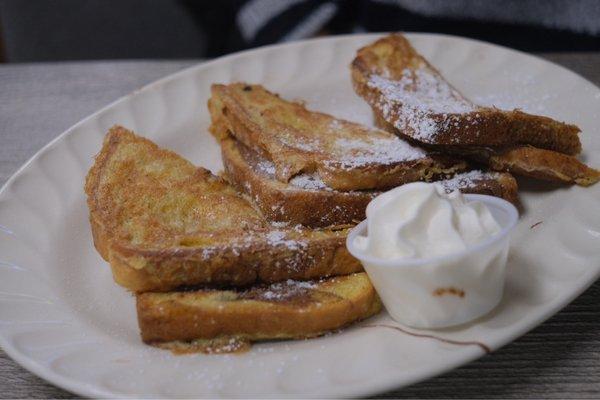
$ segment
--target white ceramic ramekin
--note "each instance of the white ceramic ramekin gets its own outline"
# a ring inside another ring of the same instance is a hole
[[[467,194],[465,198],[467,202],[476,201],[484,202],[502,229],[499,233],[463,251],[439,257],[423,259],[381,259],[365,253],[354,245],[355,238],[367,234],[367,220],[363,221],[350,232],[347,238],[347,246],[351,254],[361,261],[389,314],[398,322],[416,328],[441,328],[465,323],[489,312],[500,302],[503,292],[510,233],[518,221],[518,211],[511,203],[496,197],[483,195]]]

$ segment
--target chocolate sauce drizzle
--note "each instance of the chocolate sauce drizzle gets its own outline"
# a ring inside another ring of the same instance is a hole
[[[361,327],[366,328],[383,327],[393,329],[411,336],[431,339],[450,344],[457,345],[465,346],[472,345],[480,347],[486,354],[490,354],[492,352],[489,346],[483,343],[476,341],[460,341],[448,339],[428,334],[411,332],[402,328],[398,326],[383,324],[373,324],[369,325],[364,325]]]

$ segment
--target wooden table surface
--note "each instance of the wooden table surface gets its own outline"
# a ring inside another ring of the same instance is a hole
[[[378,397],[397,398],[600,398],[600,281],[593,286],[566,308],[534,330],[496,352],[442,376],[393,392],[382,394]],[[198,61],[114,61],[110,62],[83,62],[0,65],[0,185],[39,149],[53,138],[84,117],[116,99],[149,82],[193,64]],[[72,394],[51,385],[20,367],[0,350],[0,398],[73,398]],[[580,74],[600,86],[600,53],[562,53],[540,55]]]

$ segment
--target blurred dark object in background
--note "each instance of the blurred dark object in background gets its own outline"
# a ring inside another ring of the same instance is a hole
[[[4,42],[6,61],[11,62],[92,59],[138,58],[181,58],[200,57],[205,53],[206,38],[187,8],[178,1],[169,0],[0,0],[0,19],[1,35]]]
[[[396,23],[403,26],[403,30],[437,32],[469,37],[495,43],[525,51],[537,52],[560,51],[589,51],[600,50],[600,0],[494,0],[490,1],[458,0],[451,1],[435,0],[381,0],[376,2],[381,6],[364,10],[362,24],[368,32],[375,28],[385,31],[393,30]],[[397,6],[404,5],[404,9]]]
[[[308,38],[316,35],[361,32],[405,31],[436,32],[471,37],[527,51],[600,51],[600,0],[284,0],[221,0],[217,1],[163,0],[0,0],[0,25],[5,61],[12,62],[85,59],[144,58],[198,58],[213,57],[244,49],[272,43]]]

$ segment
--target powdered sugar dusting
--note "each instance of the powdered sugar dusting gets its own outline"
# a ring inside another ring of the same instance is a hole
[[[439,182],[446,191],[446,192],[450,192],[456,190],[467,189],[476,187],[478,182],[487,179],[495,179],[499,174],[495,172],[486,172],[479,170],[475,170],[466,172],[457,174],[452,177],[452,178],[445,180]]]
[[[314,282],[306,281],[297,281],[289,279],[285,283],[289,286],[294,286],[300,288],[308,289],[312,289],[316,288],[316,284]]]
[[[290,185],[303,189],[310,190],[333,190],[327,186],[317,174],[300,174],[291,178],[289,182]],[[262,158],[254,164],[256,171],[271,178],[275,177],[276,169],[275,164],[269,160]],[[249,191],[249,184],[246,190]]]
[[[269,223],[276,228],[285,228],[289,226],[289,222],[281,221],[273,221]]]
[[[285,231],[274,230],[267,233],[266,238],[269,245],[274,246],[285,246],[291,250],[300,250],[306,248],[307,246],[306,242],[292,239],[288,239]]]
[[[276,168],[274,164],[270,161],[265,159],[259,161],[256,165],[257,169],[261,172],[265,174],[270,176],[274,176],[276,172]]]
[[[296,136],[292,138],[288,137],[287,135],[282,133],[277,137],[280,142],[286,146],[304,151],[310,152],[314,152],[319,150],[321,146],[320,142],[315,138],[308,138],[300,136]]]
[[[426,157],[426,152],[420,148],[412,146],[407,142],[399,138],[390,135],[389,137],[353,138],[339,138],[335,141],[334,156],[331,160],[326,162],[326,165],[331,167],[354,168],[375,164],[380,165],[387,165],[395,163],[416,160]]]
[[[256,288],[251,289],[241,294],[239,298],[247,299],[269,301],[287,301],[293,298],[305,297],[305,300],[309,300],[309,292],[317,287],[316,282],[306,281],[296,281],[289,278],[287,281],[274,283],[266,287]]]
[[[329,126],[330,129],[335,131],[336,130],[344,129],[343,128],[343,124],[337,119],[332,119]]]
[[[269,243],[270,244],[275,244],[282,241],[285,237],[286,236],[284,231],[275,230],[270,232],[266,236]]]
[[[476,110],[476,106],[465,99],[442,78],[437,74],[425,68],[415,70],[405,69],[400,80],[393,80],[377,75],[372,75],[367,83],[370,88],[374,88],[380,93],[379,106],[385,120],[393,123],[396,128],[405,131],[414,138],[427,142],[432,142],[440,130],[437,122],[432,118],[432,114],[457,114],[466,113]]]
[[[294,177],[290,179],[289,183],[294,186],[302,189],[311,190],[333,190],[327,186],[317,174],[301,174]]]
[[[269,286],[269,290],[276,292],[288,289],[312,289],[316,288],[316,283],[309,281],[298,281],[289,279],[284,282],[274,283]]]

